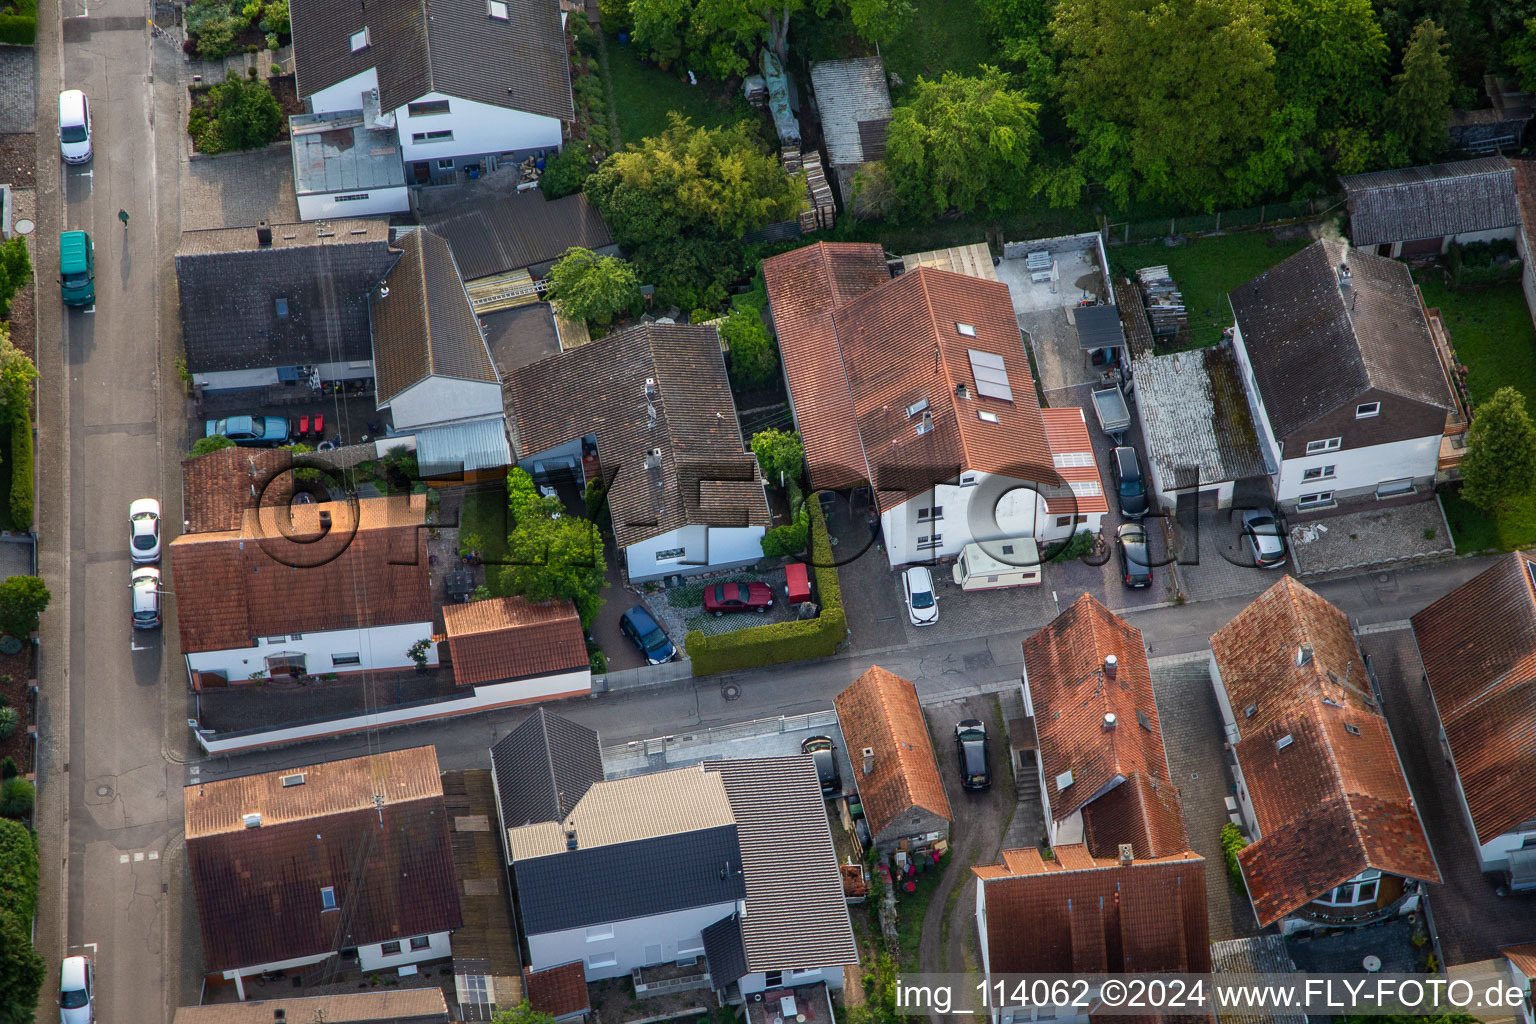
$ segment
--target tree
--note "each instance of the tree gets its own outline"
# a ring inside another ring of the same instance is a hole
[[[1505,44],[1503,54],[1506,62],[1515,74],[1522,90],[1529,91],[1536,87],[1536,18],[1525,19],[1520,30],[1510,35]]]
[[[1393,78],[1394,91],[1386,110],[1388,126],[1400,137],[1410,158],[1417,163],[1427,163],[1441,153],[1450,145],[1448,129],[1454,80],[1447,54],[1446,32],[1430,20],[1425,20],[1417,26],[1403,56],[1402,71]]]
[[[38,372],[32,360],[10,341],[8,324],[0,322],[0,415],[13,418],[30,416],[33,385],[38,376]]]
[[[1090,180],[1101,182],[1120,204],[1136,198],[1170,200],[1189,207],[1212,209],[1224,203],[1242,203],[1274,188],[1274,161],[1263,159],[1276,105],[1270,20],[1260,0],[1192,0],[1176,4],[1155,4],[1145,0],[1059,0],[1051,34],[1062,56],[1058,78],[1066,122],[1077,141],[1076,161]]]
[[[912,0],[849,0],[850,16],[860,37],[877,46],[889,44],[905,31],[915,11]]]
[[[34,576],[11,576],[0,583],[0,630],[18,638],[24,638],[37,628],[40,614],[45,610],[52,598],[42,578]]]
[[[592,161],[586,145],[578,141],[572,141],[565,146],[556,157],[546,162],[545,169],[539,179],[539,187],[547,199],[557,199],[581,191],[583,184],[592,171]],[[583,23],[578,18],[577,23]]]
[[[199,438],[193,444],[190,456],[197,457],[235,446],[234,441],[224,435],[211,435]]]
[[[1502,511],[1515,497],[1536,493],[1536,429],[1526,409],[1523,395],[1512,387],[1505,386],[1476,408],[1467,436],[1467,451],[1460,465],[1463,481],[1461,494],[1464,499],[1491,513]]]
[[[756,50],[766,43],[781,61],[787,61],[787,38],[791,17],[807,8],[824,17],[830,9],[832,0],[630,0],[628,10],[633,22],[633,40],[664,68],[685,55],[690,65],[721,79],[746,74]],[[900,3],[906,0],[885,0],[889,3]]]
[[[800,480],[804,458],[804,445],[798,432],[769,429],[754,434],[751,440],[751,448],[757,458],[765,479],[776,486],[782,486],[784,480]]]
[[[633,266],[612,255],[600,256],[585,248],[574,247],[567,250],[551,268],[549,275],[550,287],[546,296],[558,304],[564,315],[582,321],[604,333],[613,321],[637,308],[641,299],[638,281]]]
[[[980,209],[995,213],[1011,208],[1026,190],[1037,139],[1036,124],[1038,105],[1010,86],[1009,77],[993,67],[982,67],[980,77],[967,77],[947,71],[937,83],[919,76],[906,102],[894,110],[887,132],[885,166],[904,205],[914,212],[929,215],[955,211],[964,214]]]
[[[525,1000],[519,1006],[498,1010],[493,1016],[491,1024],[554,1024],[554,1016],[534,1010],[529,1002]]]
[[[516,467],[508,474],[507,485],[511,531],[508,537],[507,563],[501,570],[499,580],[503,593],[523,595],[533,602],[567,598],[574,602],[584,628],[588,627],[605,600],[600,595],[605,583],[604,545],[600,533],[590,521],[565,513],[558,499],[542,497],[525,471]]]
[[[32,1024],[37,1013],[38,997],[45,974],[45,963],[33,947],[30,938],[30,921],[0,910],[0,1024]]]
[[[31,813],[35,803],[35,787],[32,782],[20,777],[15,777],[0,783],[0,817],[15,819],[22,819]]]
[[[30,921],[35,913],[38,893],[38,856],[36,840],[30,831],[21,823],[12,819],[0,818],[0,914],[10,913],[20,920]]]
[[[729,367],[732,383],[743,389],[761,386],[773,378],[778,368],[778,354],[776,345],[758,313],[749,309],[736,309],[718,328],[729,349]]]
[[[279,136],[283,122],[282,110],[271,90],[264,83],[240,77],[231,77],[209,89],[210,106],[205,110],[194,110],[189,117],[188,130],[202,152],[212,153],[259,148],[265,146]]]
[[[19,291],[32,281],[32,268],[24,236],[17,234],[0,246],[0,321],[8,318],[11,299]]]
[[[1336,173],[1357,173],[1374,161],[1374,143],[1385,98],[1387,43],[1370,0],[1269,0],[1274,23],[1273,44],[1276,53],[1275,78],[1277,91],[1286,111],[1284,123],[1297,127],[1297,144],[1279,156],[1288,166],[1283,175],[1293,181],[1330,170]]]
[[[995,0],[981,6],[982,16],[996,44],[999,58],[1011,67],[1018,68],[1028,93],[1034,98],[1043,99],[1054,94],[1050,84],[1055,68],[1054,43],[1049,30],[1056,0]]]

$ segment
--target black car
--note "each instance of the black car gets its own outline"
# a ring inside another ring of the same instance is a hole
[[[801,753],[811,755],[819,777],[823,796],[828,799],[840,796],[842,792],[842,785],[835,758],[835,745],[828,736],[815,736],[806,739],[801,746]]]
[[[1111,463],[1122,513],[1128,518],[1139,519],[1147,515],[1148,507],[1146,487],[1135,448],[1130,447],[1115,447],[1112,452]]]
[[[1122,583],[1126,588],[1141,589],[1151,586],[1152,578],[1147,535],[1140,523],[1128,523],[1119,527],[1116,532],[1117,549],[1122,572]]]
[[[621,615],[620,630],[633,641],[652,666],[671,662],[678,652],[662,627],[643,605],[636,605]]]
[[[979,720],[964,720],[956,725],[955,739],[962,784],[966,790],[983,790],[989,788],[991,781],[989,752],[985,725]]]

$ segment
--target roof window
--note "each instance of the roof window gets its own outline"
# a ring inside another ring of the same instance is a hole
[[[488,15],[492,18],[505,21],[509,20],[509,10],[508,3],[503,0],[488,0]]]
[[[277,297],[275,300],[275,306],[276,314],[279,319],[286,319],[289,314],[289,305],[287,297]]]
[[[968,353],[972,371],[975,378],[977,393],[982,396],[1013,402],[1013,397],[1004,360],[997,354],[970,349]]]
[[[958,333],[963,336],[973,338],[977,336],[976,328],[970,324],[957,322],[955,326]]]
[[[371,42],[369,32],[366,26],[360,30],[351,34],[349,41],[350,52],[355,53],[359,52],[369,46]]]
[[[1359,726],[1353,723],[1345,723],[1345,731],[1351,735],[1360,736],[1361,734],[1361,730]]]
[[[999,416],[995,413],[983,410],[977,410],[977,418],[985,422],[994,423],[1000,423]]]
[[[1070,769],[1057,775],[1055,780],[1059,792],[1071,786],[1074,782],[1074,777],[1073,773]]]
[[[338,906],[335,894],[334,887],[326,886],[321,888],[320,892],[322,904],[322,911],[336,910]]]
[[[909,419],[923,412],[929,408],[929,401],[924,397],[906,407],[906,415]]]
[[[1276,740],[1276,747],[1277,751],[1285,749],[1294,743],[1293,734],[1287,733]]]

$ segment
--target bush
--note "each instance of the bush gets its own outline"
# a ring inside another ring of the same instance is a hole
[[[732,383],[741,389],[761,386],[773,379],[778,369],[778,353],[776,345],[759,315],[751,310],[737,309],[720,325],[719,330],[729,350],[729,370]]]
[[[809,523],[807,507],[810,502],[803,502],[793,521],[789,524],[767,530],[761,542],[763,554],[769,558],[774,558],[799,555],[807,550]]]
[[[18,710],[12,706],[0,707],[0,740],[8,738],[16,732],[20,724],[20,716]]]
[[[1523,263],[1519,258],[1513,240],[1499,239],[1489,242],[1453,243],[1448,247],[1447,262],[1451,286],[1460,289],[1471,288],[1520,279]]]
[[[598,51],[598,45],[595,33],[587,19],[579,16],[568,19],[568,27],[575,44],[578,53],[585,57],[595,57]]]
[[[592,171],[592,164],[584,146],[580,142],[572,141],[558,155],[546,162],[545,169],[539,180],[539,187],[547,199],[556,199],[579,192]]]
[[[37,628],[39,616],[47,607],[52,597],[41,578],[34,576],[10,576],[0,584],[0,630],[18,638],[24,638]]]
[[[0,817],[22,819],[30,814],[35,803],[35,787],[30,781],[17,777],[5,781],[0,787]]]
[[[190,457],[197,457],[235,446],[234,442],[229,437],[222,435],[212,435],[199,438],[195,442],[190,453]]]
[[[16,777],[19,773],[15,760],[11,756],[7,756],[0,760],[0,783],[7,779]],[[1,872],[0,876],[4,876]]]
[[[33,475],[33,437],[29,416],[22,412],[17,415],[11,431],[11,462],[10,513],[12,522],[18,529],[29,530],[33,521],[34,504]]]
[[[34,45],[36,33],[36,0],[16,0],[12,5],[14,9],[11,13],[0,14],[0,42],[16,45]]]
[[[1228,872],[1233,884],[1239,892],[1246,892],[1246,888],[1237,857],[1238,853],[1249,844],[1236,824],[1230,822],[1222,826],[1220,837],[1221,844],[1225,857]]]
[[[30,922],[36,911],[38,879],[38,857],[35,836],[20,822],[0,818],[0,914],[10,913],[18,920]]]
[[[1063,563],[1080,558],[1090,553],[1094,546],[1094,534],[1089,531],[1081,531],[1074,534],[1049,560],[1054,563]]]
[[[266,145],[280,135],[283,121],[280,105],[264,83],[232,78],[211,87],[212,120],[204,133],[205,140],[213,127],[217,126],[219,151],[256,149]],[[214,152],[204,145],[203,152]]]
[[[274,0],[266,4],[261,25],[263,31],[283,35],[291,35],[291,26],[289,6],[288,0]]]

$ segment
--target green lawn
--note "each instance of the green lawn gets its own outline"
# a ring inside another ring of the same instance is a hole
[[[1513,386],[1527,397],[1528,409],[1536,392],[1536,333],[1519,281],[1472,291],[1454,292],[1445,285],[1438,272],[1417,275],[1426,306],[1440,308],[1459,360],[1468,367],[1467,385],[1474,405],[1486,400],[1502,386]]]
[[[605,42],[613,83],[615,109],[623,142],[637,144],[643,139],[661,134],[668,126],[668,113],[674,110],[687,116],[695,127],[718,127],[755,117],[756,113],[737,89],[728,91],[716,81],[700,77],[698,86],[689,86],[684,68],[681,76],[675,71],[664,71],[642,57],[640,51],[632,45],[620,46],[615,36],[609,36]]]
[[[1493,517],[1461,499],[1458,487],[1445,489],[1440,496],[1457,552],[1463,554],[1493,549],[1506,550],[1536,546],[1536,497],[1517,499],[1501,516]]]
[[[486,584],[493,596],[504,596],[499,589],[498,565],[506,560],[506,539],[509,516],[505,486],[492,485],[467,489],[459,521],[459,534],[461,546],[471,537],[482,553],[482,561],[487,564]]]
[[[912,20],[891,44],[883,48],[882,55],[885,69],[898,75],[902,82],[910,84],[920,75],[937,80],[946,70],[966,75],[974,74],[981,64],[998,64],[982,25],[980,5],[974,0],[915,0],[915,13]]]
[[[1192,239],[1180,246],[1170,248],[1159,243],[1112,247],[1107,251],[1115,276],[1133,275],[1136,270],[1149,266],[1166,265],[1172,278],[1181,291],[1189,311],[1191,345],[1195,347],[1213,345],[1221,340],[1222,330],[1233,323],[1227,293],[1309,244],[1312,239],[1304,237],[1275,242],[1268,232],[1258,231]]]
[[[919,950],[922,934],[922,924],[930,902],[951,863],[952,856],[947,852],[938,866],[930,865],[927,871],[920,871],[911,880],[915,885],[915,891],[909,893],[905,891],[906,878],[895,878],[897,905],[898,967],[906,972],[917,971],[919,964]],[[871,900],[875,893],[872,889]]]

